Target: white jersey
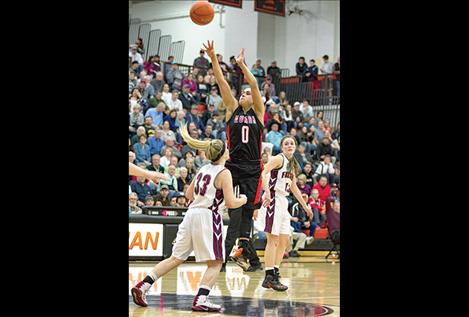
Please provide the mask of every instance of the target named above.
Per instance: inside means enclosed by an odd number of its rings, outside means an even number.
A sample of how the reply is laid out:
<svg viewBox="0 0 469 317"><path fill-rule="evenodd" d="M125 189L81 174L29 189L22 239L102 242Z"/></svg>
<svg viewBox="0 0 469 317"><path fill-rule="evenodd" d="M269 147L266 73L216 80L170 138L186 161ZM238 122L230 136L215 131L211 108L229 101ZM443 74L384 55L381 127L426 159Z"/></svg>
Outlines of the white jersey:
<svg viewBox="0 0 469 317"><path fill-rule="evenodd" d="M219 173L225 169L224 165L218 165L208 164L201 167L199 171L195 176L194 191L194 201L190 204L189 209L204 208L221 213L224 208L225 203L222 189L216 189L214 182L216 177Z"/></svg>
<svg viewBox="0 0 469 317"><path fill-rule="evenodd" d="M282 166L278 169L272 170L269 175L269 186L272 198L275 195L288 196L290 193L290 188L292 181L293 177L292 173L288 172L287 168L288 164L288 158L285 157L283 153L280 154L283 160Z"/></svg>

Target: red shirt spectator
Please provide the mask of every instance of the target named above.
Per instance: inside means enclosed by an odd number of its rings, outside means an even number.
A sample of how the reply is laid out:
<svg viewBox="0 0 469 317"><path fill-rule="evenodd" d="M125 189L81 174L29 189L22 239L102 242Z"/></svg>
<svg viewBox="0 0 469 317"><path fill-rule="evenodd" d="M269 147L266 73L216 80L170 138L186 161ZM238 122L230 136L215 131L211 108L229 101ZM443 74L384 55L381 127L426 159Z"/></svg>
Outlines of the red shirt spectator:
<svg viewBox="0 0 469 317"><path fill-rule="evenodd" d="M192 74L189 74L187 78L183 79L182 83L183 87L185 85L189 85L189 89L190 93L194 94L197 90L197 83L194 79Z"/></svg>
<svg viewBox="0 0 469 317"><path fill-rule="evenodd" d="M327 177L323 176L321 176L318 182L318 183L313 186L313 189L317 189L319 192L319 198L324 201L327 201L331 194L331 189L329 184L328 183Z"/></svg>

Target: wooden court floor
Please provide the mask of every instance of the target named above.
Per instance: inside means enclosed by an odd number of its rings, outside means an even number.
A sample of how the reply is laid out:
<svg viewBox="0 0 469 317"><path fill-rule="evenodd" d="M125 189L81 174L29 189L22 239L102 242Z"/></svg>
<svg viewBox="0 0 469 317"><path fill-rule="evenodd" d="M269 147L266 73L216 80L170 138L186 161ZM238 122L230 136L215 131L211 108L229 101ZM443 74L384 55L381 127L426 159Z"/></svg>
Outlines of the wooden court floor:
<svg viewBox="0 0 469 317"><path fill-rule="evenodd" d="M340 262L334 261L325 262L323 257L302 257L285 260L282 264L280 270L282 283L288 285L289 289L285 292L279 292L265 289L261 286L264 276L264 271L246 272L232 262L228 263L226 273L220 273L210 295L212 301L223 306L225 310L223 314L217 313L200 313L191 311L191 304L194 296L197 292L201 278L207 267L203 264L198 264L194 262L186 262L166 275L155 283L149 293L149 306L144 308L135 305L130 294L130 289L150 271L156 262L129 262L129 317L177 316L306 316L340 316L340 287L339 280Z"/></svg>

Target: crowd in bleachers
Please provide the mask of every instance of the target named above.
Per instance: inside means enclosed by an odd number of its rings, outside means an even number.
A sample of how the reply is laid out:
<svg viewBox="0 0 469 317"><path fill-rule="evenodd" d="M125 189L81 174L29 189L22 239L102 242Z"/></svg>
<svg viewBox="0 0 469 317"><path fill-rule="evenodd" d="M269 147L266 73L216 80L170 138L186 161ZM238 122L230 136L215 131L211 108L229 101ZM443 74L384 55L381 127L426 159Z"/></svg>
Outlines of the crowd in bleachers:
<svg viewBox="0 0 469 317"><path fill-rule="evenodd" d="M170 179L156 184L141 177L129 177L129 213L142 213L142 206L161 206L184 207L188 202L184 195L192 179L200 167L211 162L206 159L204 151L194 151L183 142L178 128L187 124L191 137L203 139L220 139L226 141L225 108L209 61L202 50L196 58L190 70L183 72L172 56L166 61L161 61L158 55L143 59L145 48L140 38L129 50L129 161L149 170L159 171L168 175ZM262 159L265 164L271 156L280 152L280 140L286 134L292 134L298 142L297 150L294 155L301 168L301 173L297 175L299 188L314 210L314 219L309 219L293 196L289 197L292 225L295 232L314 236L315 229L326 226L327 203L340 197L340 123L331 127L322 111L314 112L309 99L291 100L284 91L278 91L281 71L274 60L265 72L260 60L256 60L250 71L256 76L266 106L263 141L264 145ZM300 57L296 67L296 74L304 81L317 82L319 73L327 75L334 74L334 80L327 83L329 90L338 93L340 80L340 63L330 64L328 56L324 54L322 67L318 67L311 58L309 68L305 63L305 57ZM232 88L232 94L236 97L244 84L242 73L233 56L225 63L221 54L217 56L224 75Z"/></svg>

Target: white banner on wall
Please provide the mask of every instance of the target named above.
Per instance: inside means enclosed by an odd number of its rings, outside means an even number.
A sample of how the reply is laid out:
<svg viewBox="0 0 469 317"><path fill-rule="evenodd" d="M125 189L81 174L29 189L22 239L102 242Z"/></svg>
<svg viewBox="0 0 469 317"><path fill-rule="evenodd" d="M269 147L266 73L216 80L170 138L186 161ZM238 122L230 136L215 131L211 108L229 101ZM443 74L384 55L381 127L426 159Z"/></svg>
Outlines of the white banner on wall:
<svg viewBox="0 0 469 317"><path fill-rule="evenodd" d="M162 246L163 248L163 224L145 223L129 223L129 256L163 256Z"/></svg>

